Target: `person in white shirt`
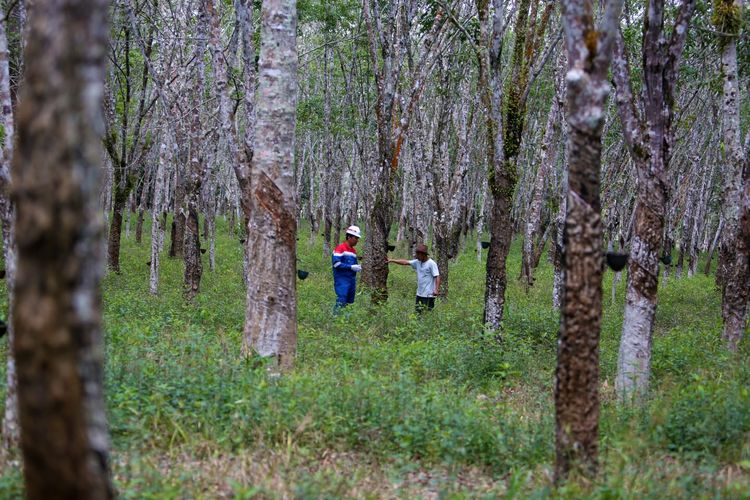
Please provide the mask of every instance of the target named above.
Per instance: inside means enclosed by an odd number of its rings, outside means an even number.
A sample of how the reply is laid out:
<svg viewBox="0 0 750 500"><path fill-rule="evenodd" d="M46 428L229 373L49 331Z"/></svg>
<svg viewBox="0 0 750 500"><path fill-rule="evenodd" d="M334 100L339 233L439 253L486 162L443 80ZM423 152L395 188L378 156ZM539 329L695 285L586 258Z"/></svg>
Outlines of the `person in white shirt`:
<svg viewBox="0 0 750 500"><path fill-rule="evenodd" d="M388 263L392 263L405 266L409 265L416 271L417 275L416 310L420 313L426 308L430 310L434 309L435 298L439 293L441 280L438 267L435 261L429 258L428 249L426 245L421 244L416 247L415 252L415 259L410 260L400 259L392 259L388 258Z"/></svg>

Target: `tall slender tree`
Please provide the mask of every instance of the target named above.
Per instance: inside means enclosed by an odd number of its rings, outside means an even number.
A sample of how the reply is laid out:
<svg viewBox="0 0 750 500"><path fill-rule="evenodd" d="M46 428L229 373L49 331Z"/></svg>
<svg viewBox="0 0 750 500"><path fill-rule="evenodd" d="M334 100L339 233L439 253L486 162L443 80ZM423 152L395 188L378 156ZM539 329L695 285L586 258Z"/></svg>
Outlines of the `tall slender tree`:
<svg viewBox="0 0 750 500"><path fill-rule="evenodd" d="M201 112L203 105L205 63L204 59L207 43L207 37L209 30L209 18L208 11L213 8L213 0L205 0L200 2L198 9L195 49L193 56L195 62L194 71L194 85L192 93L192 115L190 130L189 153L190 168L186 184L187 214L185 229L184 254L185 267L184 272L185 295L188 299L195 297L199 292L203 268L201 258L200 227L199 229L200 194L207 172L203 150Z"/></svg>
<svg viewBox="0 0 750 500"><path fill-rule="evenodd" d="M743 167L747 161L748 149L743 150L741 142L739 84L737 41L742 25L742 2L731 0L717 0L714 4L713 22L718 32L718 43L721 54L721 74L723 82L722 116L723 126L723 174L724 182L720 208L725 224L719 243L719 255L716 277L722 291L722 315L724 323L722 338L730 349L735 350L741 337L747 320L748 296L747 267L746 258L747 250L743 245L740 224L743 189Z"/></svg>
<svg viewBox="0 0 750 500"><path fill-rule="evenodd" d="M619 352L616 385L619 396L626 399L647 390L650 367L652 338L657 299L659 260L663 247L669 193L668 174L674 140L673 123L677 74L690 22L695 6L695 0L681 0L668 42L665 27L665 0L649 1L644 17L642 50L644 85L640 112L631 89L629 61L622 33L618 30L613 72L617 93L617 103L625 140L636 168L638 178L634 228L630 243L625 311Z"/></svg>

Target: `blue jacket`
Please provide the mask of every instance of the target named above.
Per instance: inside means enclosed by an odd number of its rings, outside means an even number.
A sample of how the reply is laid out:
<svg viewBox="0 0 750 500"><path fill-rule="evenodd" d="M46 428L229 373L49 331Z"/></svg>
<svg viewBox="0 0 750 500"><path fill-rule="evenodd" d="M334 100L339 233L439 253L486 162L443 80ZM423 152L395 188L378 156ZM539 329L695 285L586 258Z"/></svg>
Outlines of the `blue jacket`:
<svg viewBox="0 0 750 500"><path fill-rule="evenodd" d="M357 273L351 269L351 266L358 263L358 259L355 248L351 247L345 242L343 242L336 247L332 255L332 263L334 280L334 284L341 282L355 282Z"/></svg>

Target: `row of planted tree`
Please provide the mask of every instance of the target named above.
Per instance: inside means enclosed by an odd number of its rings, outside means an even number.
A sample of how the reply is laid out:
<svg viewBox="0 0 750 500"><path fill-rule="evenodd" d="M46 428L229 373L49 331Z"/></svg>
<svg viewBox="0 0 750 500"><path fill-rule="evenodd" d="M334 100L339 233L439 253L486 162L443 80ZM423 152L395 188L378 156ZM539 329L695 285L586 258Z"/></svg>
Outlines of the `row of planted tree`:
<svg viewBox="0 0 750 500"><path fill-rule="evenodd" d="M169 256L184 259L186 299L200 293L204 244L214 267L215 217L228 217L245 249L244 273L247 292L246 347L291 368L296 348L295 254L300 220L323 237L322 257L327 258L342 227L361 220L366 228L364 276L375 303L387 301L388 237L416 246L431 238L446 290L451 259L475 237L478 257L487 238L484 324L501 338L507 284L506 263L513 237L523 238L521 281L530 288L545 246L555 267L554 302L561 312L556 393L559 478L573 468L596 469L598 406L598 355L604 258L627 254L627 291L617 379L618 394L627 402L647 392L659 273L695 274L700 252L707 253L706 274L716 253L726 346L736 349L746 323L750 280L750 135L742 142L740 85L748 62L741 35L744 12L738 2L718 0L712 6L684 0L672 9L662 0L644 2L566 0L559 4L537 0L341 0L298 3L293 0L236 1L74 0L7 1L0 27L0 96L4 137L0 166L0 212L10 305L8 379L3 435L11 446L19 437L19 406L25 456L34 456L34 424L25 425L23 414L39 416L64 399L72 410L49 417L99 430L83 434L79 444L106 458L101 391L99 266L97 213L107 219L107 265L119 273L121 234L133 215L139 243L146 213L151 215L150 292L156 295L170 212ZM54 388L67 375L83 411ZM67 358L44 335L61 337ZM32 387L45 387L46 396L23 396Z"/></svg>

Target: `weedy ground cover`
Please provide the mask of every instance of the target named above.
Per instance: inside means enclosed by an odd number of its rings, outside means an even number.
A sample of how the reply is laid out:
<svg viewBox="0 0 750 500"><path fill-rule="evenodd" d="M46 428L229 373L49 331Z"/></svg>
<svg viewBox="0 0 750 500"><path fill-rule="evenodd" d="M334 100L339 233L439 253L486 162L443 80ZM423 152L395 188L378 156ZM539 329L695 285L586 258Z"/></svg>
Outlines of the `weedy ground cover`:
<svg viewBox="0 0 750 500"><path fill-rule="evenodd" d="M299 240L299 267L311 272L306 280L298 282L299 343L295 371L279 378L269 377L262 359L243 357L241 332L244 315L241 245L220 220L215 271L210 271L206 254L200 295L190 304L182 299L182 262L164 257L158 297L148 294L149 242L137 246L131 238L123 239L122 274L108 274L104 280L107 402L112 444L112 467L119 495L126 498L173 498L490 497L733 497L750 495L750 394L747 344L734 356L721 347L719 297L711 277L671 278L660 288L650 399L639 407L617 405L613 392L625 281L618 283L615 302L610 303L612 273L606 273L601 350L601 474L593 483L575 478L556 488L551 481L554 458L554 377L558 316L551 303L552 267L543 259L535 285L527 295L514 278L519 274L520 251L516 243L510 256L508 306L501 342L481 326L485 263L477 261L472 244L451 264L449 297L431 313L417 317L412 310L416 278L408 268L391 268L389 303L374 308L365 290L359 290L355 306L334 317L330 257L323 255L321 241L302 231ZM0 457L0 498L22 495L22 481L17 455ZM1 386L3 390L6 349L2 346ZM402 243L392 255L408 257Z"/></svg>

